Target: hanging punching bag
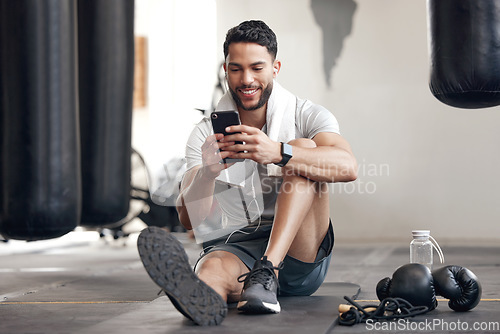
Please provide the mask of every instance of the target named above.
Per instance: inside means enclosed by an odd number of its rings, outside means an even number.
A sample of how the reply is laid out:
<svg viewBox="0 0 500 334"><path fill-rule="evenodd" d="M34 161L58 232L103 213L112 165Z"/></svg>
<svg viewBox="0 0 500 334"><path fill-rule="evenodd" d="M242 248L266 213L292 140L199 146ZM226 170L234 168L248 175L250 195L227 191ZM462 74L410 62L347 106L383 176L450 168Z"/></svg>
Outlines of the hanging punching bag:
<svg viewBox="0 0 500 334"><path fill-rule="evenodd" d="M127 215L130 201L131 129L133 85L134 51L133 25L134 21L134 0L79 0L78 5L79 71L80 115L81 132L82 186L83 191L81 224L87 226L100 226L118 221Z"/></svg>
<svg viewBox="0 0 500 334"><path fill-rule="evenodd" d="M58 237L74 229L79 221L81 206L81 190L76 71L76 0L17 0L13 1L0 1L0 184L0 234L7 238L25 240L34 240Z"/></svg>
<svg viewBox="0 0 500 334"><path fill-rule="evenodd" d="M427 0L430 58L430 90L437 99L450 106L461 108L483 108L495 106L500 104L500 1L496 0Z"/></svg>

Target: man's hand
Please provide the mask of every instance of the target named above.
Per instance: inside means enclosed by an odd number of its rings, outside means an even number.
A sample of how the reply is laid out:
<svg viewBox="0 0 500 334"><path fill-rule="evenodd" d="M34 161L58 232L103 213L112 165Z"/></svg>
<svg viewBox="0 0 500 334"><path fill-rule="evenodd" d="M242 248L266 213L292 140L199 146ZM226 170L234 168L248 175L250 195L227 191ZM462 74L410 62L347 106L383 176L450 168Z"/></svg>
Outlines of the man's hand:
<svg viewBox="0 0 500 334"><path fill-rule="evenodd" d="M207 137L201 148L202 152L202 165L194 167L187 171L182 180L180 192L176 204L180 221L186 229L191 229L199 225L206 217L210 213L213 203L213 193L215 185L215 178L220 175L221 171L233 165L220 163L222 159L230 156L233 152L218 150L235 144L232 142L227 142L220 143L216 141L225 137L221 134L215 134Z"/></svg>
<svg viewBox="0 0 500 334"><path fill-rule="evenodd" d="M281 161L281 143L273 141L263 132L257 128L245 125L234 125L236 126L231 126L226 129L227 132L238 132L238 133L226 136L221 140L221 144L231 143L231 145L224 146L221 154L229 152L231 158L237 158L250 159L258 163L263 164L277 163L277 162ZM241 141L246 144L235 144L236 141ZM241 151L246 151L243 153L237 153Z"/></svg>
<svg viewBox="0 0 500 334"><path fill-rule="evenodd" d="M205 177L212 179L214 179L219 176L221 171L231 166L233 164L226 164L220 163L222 159L229 157L233 154L233 152L224 150L228 147L234 146L234 142L230 142L226 141L222 142L217 142L217 140L221 140L225 137L221 134L215 134L207 137L206 141L204 143L201 148L202 152L202 171Z"/></svg>

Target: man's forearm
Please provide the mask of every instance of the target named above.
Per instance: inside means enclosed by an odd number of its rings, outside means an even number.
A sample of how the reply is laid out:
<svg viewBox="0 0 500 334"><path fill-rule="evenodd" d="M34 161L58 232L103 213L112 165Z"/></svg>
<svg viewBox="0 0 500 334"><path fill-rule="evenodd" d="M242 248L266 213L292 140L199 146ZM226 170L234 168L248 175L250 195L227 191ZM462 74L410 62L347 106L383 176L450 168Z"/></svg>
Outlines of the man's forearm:
<svg viewBox="0 0 500 334"><path fill-rule="evenodd" d="M189 229L196 227L209 215L213 204L213 195L215 184L215 179L208 176L203 172L203 168L199 168L194 174L191 180L186 180L187 185L183 185L179 197L177 207L182 224Z"/></svg>
<svg viewBox="0 0 500 334"><path fill-rule="evenodd" d="M357 163L352 153L342 148L327 146L321 146L314 148L308 148L293 146L293 159L286 165L286 169L291 170L295 173L317 182L348 182L357 179Z"/></svg>

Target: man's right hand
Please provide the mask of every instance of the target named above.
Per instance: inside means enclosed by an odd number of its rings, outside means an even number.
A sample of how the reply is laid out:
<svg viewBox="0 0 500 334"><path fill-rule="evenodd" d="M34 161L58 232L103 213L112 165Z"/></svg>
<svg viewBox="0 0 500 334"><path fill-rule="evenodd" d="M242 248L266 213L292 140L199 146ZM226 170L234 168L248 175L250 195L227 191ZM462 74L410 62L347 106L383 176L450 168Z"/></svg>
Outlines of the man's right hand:
<svg viewBox="0 0 500 334"><path fill-rule="evenodd" d="M225 136L222 134L215 134L207 137L204 143L201 148L202 152L202 172L205 177L213 179L220 175L220 172L234 164L234 163L225 164L221 163L222 159L228 158L235 152L219 150L222 148L229 146L234 145L234 142L223 142L221 143L217 141L221 139Z"/></svg>
<svg viewBox="0 0 500 334"><path fill-rule="evenodd" d="M231 166L232 164L224 164L219 162L223 159L229 157L235 152L227 151L220 151L220 149L234 144L234 142L220 143L217 141L225 137L221 134L217 134L208 136L201 148L202 152L202 165L194 167L186 172L181 183L180 193L176 202L176 206L179 214L179 218L184 227L188 229L198 226L209 213L212 207L215 178L220 175L221 171Z"/></svg>

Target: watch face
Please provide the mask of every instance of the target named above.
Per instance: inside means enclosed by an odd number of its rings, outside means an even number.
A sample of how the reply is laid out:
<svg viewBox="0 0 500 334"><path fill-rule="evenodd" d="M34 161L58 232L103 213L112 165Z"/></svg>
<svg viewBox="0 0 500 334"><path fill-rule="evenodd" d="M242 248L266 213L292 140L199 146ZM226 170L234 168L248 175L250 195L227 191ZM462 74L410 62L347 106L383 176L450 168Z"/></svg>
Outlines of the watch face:
<svg viewBox="0 0 500 334"><path fill-rule="evenodd" d="M288 144L283 144L283 155L286 155L291 157L292 155L292 146Z"/></svg>
<svg viewBox="0 0 500 334"><path fill-rule="evenodd" d="M275 164L281 167L284 167L292 157L292 146L288 144L282 142L281 145L281 151L282 159L280 162L276 163Z"/></svg>

